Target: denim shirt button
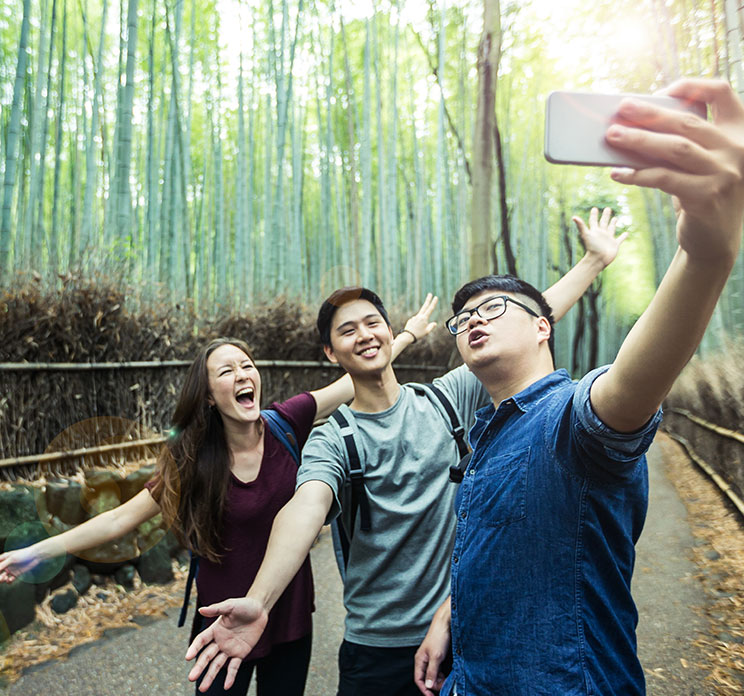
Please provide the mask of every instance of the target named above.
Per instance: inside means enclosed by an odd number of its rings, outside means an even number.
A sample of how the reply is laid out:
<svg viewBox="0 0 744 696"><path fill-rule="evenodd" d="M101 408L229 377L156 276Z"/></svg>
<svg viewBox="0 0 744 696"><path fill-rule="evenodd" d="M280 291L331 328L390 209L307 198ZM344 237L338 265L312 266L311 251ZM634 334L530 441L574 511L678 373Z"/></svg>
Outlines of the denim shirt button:
<svg viewBox="0 0 744 696"><path fill-rule="evenodd" d="M463 655L462 654L462 651L460 647L458 646L455 650L455 654L459 656Z"/></svg>
<svg viewBox="0 0 744 696"><path fill-rule="evenodd" d="M475 474L475 470L474 469L470 469L469 471L469 475L472 476Z"/></svg>
<svg viewBox="0 0 744 696"><path fill-rule="evenodd" d="M460 518L464 520L465 519L467 518L467 512L463 511L460 515Z"/></svg>
<svg viewBox="0 0 744 696"><path fill-rule="evenodd" d="M452 560L454 564L457 564L459 560L459 557L456 555L454 555Z"/></svg>

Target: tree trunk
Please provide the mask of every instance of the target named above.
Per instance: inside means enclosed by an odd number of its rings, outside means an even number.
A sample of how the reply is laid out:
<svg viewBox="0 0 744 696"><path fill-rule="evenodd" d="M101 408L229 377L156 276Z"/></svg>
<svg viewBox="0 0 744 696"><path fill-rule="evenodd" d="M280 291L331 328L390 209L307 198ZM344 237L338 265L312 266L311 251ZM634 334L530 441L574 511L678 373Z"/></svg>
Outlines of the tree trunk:
<svg viewBox="0 0 744 696"><path fill-rule="evenodd" d="M47 28L48 2L44 0L41 4L41 18L39 34L39 47L34 96L33 114L30 126L29 191L25 216L25 229L23 237L24 245L24 256L21 263L29 266L34 250L39 249L38 229L36 223L41 187L41 178L43 174L43 162L45 154L45 135L46 125L48 121L46 103L44 92L46 52L47 46L51 53L52 44L45 42ZM54 14L53 14L51 35L54 30ZM41 258L37 259L37 267L41 266Z"/></svg>
<svg viewBox="0 0 744 696"><path fill-rule="evenodd" d="M63 127L65 100L65 82L67 43L67 17L65 0L63 8L62 44L60 60L59 103L58 101L55 141L55 164L53 184L53 196L51 226L49 244L49 260L52 272L56 273L59 266L59 246L60 242L59 235L59 203L60 189L59 185L62 166L61 159L61 150L63 134Z"/></svg>
<svg viewBox="0 0 744 696"><path fill-rule="evenodd" d="M348 100L346 119L348 142L348 163L349 173L347 179L347 185L349 192L351 248L351 256L349 262L355 269L360 269L360 235L359 212L359 188L357 180L356 146L357 114L343 18L340 18L340 26L344 55L344 65L345 87Z"/></svg>
<svg viewBox="0 0 744 696"><path fill-rule="evenodd" d="M726 43L728 51L729 60L728 71L732 83L741 98L744 99L744 68L742 64L742 18L740 14L743 8L737 8L737 0L724 0L725 11Z"/></svg>
<svg viewBox="0 0 744 696"><path fill-rule="evenodd" d="M471 234L470 253L470 275L477 277L496 271L492 237L492 183L494 154L493 150L495 113L495 99L501 47L500 0L484 0L484 17L483 30L479 42L477 63L478 79L476 118L473 137L472 170Z"/></svg>
<svg viewBox="0 0 744 696"><path fill-rule="evenodd" d="M6 146L5 171L2 216L0 223L0 281L4 281L10 268L11 240L12 229L11 216L11 209L16 175L17 159L17 150L20 139L20 130L23 95L28 56L27 50L29 33L30 13L30 0L24 0L23 7L23 14L18 49L18 56Z"/></svg>
<svg viewBox="0 0 744 696"><path fill-rule="evenodd" d="M498 175L500 222L500 232L508 273L518 275L515 255L513 250L510 225L510 210L507 201L507 185L505 157L503 151L501 133L494 113L494 137ZM493 268L496 269L496 254L494 250L493 263Z"/></svg>
<svg viewBox="0 0 744 696"><path fill-rule="evenodd" d="M129 0L128 8L127 51L125 82L122 92L121 108L119 112L121 121L117 130L119 134L116 153L116 190L115 194L116 206L116 238L123 241L130 235L131 203L130 171L131 167L133 102L134 98L134 72L137 42L137 14L138 0Z"/></svg>
<svg viewBox="0 0 744 696"><path fill-rule="evenodd" d="M83 215L80 239L80 252L86 252L93 242L93 203L95 195L95 186L97 179L97 169L94 161L96 144L95 137L98 128L99 116L99 102L102 89L101 85L103 69L103 50L105 42L105 30L108 0L103 0L103 4L100 37L95 68L93 101L91 111L91 118L90 129L86 144L86 179L83 203ZM86 22L85 14L82 21Z"/></svg>

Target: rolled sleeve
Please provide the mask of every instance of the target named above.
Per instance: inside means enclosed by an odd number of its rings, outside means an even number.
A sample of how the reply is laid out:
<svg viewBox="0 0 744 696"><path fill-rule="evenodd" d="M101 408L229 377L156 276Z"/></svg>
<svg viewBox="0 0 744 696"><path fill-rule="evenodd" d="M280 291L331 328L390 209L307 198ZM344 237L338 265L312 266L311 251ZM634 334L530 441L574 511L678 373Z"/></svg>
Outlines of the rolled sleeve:
<svg viewBox="0 0 744 696"><path fill-rule="evenodd" d="M610 366L603 366L588 373L577 385L573 399L574 431L578 441L589 455L588 461L617 475L631 472L639 459L648 449L655 435L662 418L662 409L658 410L642 428L630 433L621 433L611 428L602 421L593 410L590 399L591 386L597 378L608 370Z"/></svg>

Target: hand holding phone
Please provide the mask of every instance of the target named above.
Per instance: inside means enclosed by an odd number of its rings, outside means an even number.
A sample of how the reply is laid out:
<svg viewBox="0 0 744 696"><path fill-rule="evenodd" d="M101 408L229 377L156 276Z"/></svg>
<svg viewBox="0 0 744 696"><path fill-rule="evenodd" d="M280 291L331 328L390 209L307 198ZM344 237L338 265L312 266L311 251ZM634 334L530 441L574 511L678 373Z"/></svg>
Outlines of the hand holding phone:
<svg viewBox="0 0 744 696"><path fill-rule="evenodd" d="M706 119L706 107L705 103L664 96L617 94L600 94L579 92L555 91L548 96L546 110L544 155L549 162L559 164L643 168L659 164L660 160L650 156L646 158L609 145L605 138L606 130L614 123L639 128L653 129L653 123L629 123L618 116L618 106L624 98L630 97L657 105L663 108L689 112Z"/></svg>

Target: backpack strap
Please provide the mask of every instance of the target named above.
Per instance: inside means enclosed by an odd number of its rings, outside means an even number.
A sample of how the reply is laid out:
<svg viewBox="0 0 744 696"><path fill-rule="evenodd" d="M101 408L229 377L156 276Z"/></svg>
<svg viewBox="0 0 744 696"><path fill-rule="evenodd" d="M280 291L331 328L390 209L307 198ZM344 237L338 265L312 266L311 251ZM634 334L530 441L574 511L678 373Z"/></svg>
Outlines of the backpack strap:
<svg viewBox="0 0 744 696"><path fill-rule="evenodd" d="M180 612L177 626L180 628L184 625L187 613L190 596L194 580L198 571L199 557L189 550L190 561L188 574L185 589L183 603Z"/></svg>
<svg viewBox="0 0 744 696"><path fill-rule="evenodd" d="M272 433L282 444L290 454L299 468L301 462L298 441L292 425L275 409L261 410L261 415ZM190 551L190 559L189 570L186 583L183 603L179 614L178 627L184 626L193 583L198 572L199 556Z"/></svg>
<svg viewBox="0 0 744 696"><path fill-rule="evenodd" d="M462 481L466 467L470 460L472 454L465 438L465 430L461 424L457 413L450 400L442 390L432 383L419 384L415 383L409 384L416 392L425 394L431 398L432 393L446 412L450 422L450 429L457 446L460 458L459 462L449 467L449 477L451 482L458 483Z"/></svg>
<svg viewBox="0 0 744 696"><path fill-rule="evenodd" d="M332 543L337 566L341 577L342 583L345 583L346 571L348 564L350 552L350 540L344 528L339 515L331 521L331 529Z"/></svg>
<svg viewBox="0 0 744 696"><path fill-rule="evenodd" d="M290 423L275 409L267 409L260 412L263 418L272 433L284 446L289 451L299 468L300 463L300 451L296 435Z"/></svg>
<svg viewBox="0 0 744 696"><path fill-rule="evenodd" d="M368 532L371 528L370 509L369 504L364 486L363 469L355 439L354 432L347 419L339 408L330 415L338 426L346 448L349 460L349 468L352 492L351 511L351 524L350 535L353 534L356 518L356 512L358 508L361 514L360 529Z"/></svg>

